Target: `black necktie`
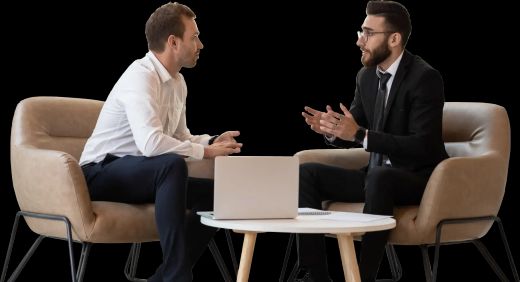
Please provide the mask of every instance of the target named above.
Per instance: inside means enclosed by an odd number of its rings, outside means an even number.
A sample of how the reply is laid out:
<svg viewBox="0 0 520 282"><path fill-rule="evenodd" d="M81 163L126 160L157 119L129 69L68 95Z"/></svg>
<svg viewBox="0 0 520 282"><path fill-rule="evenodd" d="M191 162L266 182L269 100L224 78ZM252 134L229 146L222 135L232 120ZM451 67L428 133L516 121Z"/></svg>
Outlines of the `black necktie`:
<svg viewBox="0 0 520 282"><path fill-rule="evenodd" d="M378 92L376 98L374 110L374 117L373 122L374 120L373 131L383 131L383 126L384 116L386 96L387 92L387 83L392 74L388 73L383 73L377 70L377 74L379 78L379 85ZM379 153L372 152L370 156L369 168L376 166L382 166L383 155Z"/></svg>

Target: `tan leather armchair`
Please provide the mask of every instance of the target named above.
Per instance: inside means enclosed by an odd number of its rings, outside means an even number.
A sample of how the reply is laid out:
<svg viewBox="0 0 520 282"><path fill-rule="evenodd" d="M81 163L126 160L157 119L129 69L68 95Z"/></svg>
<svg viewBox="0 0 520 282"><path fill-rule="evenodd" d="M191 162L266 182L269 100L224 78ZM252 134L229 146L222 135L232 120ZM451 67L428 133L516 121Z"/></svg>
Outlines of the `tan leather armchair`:
<svg viewBox="0 0 520 282"><path fill-rule="evenodd" d="M391 233L387 253L395 281L401 277L401 269L392 245L417 245L421 247L427 281L435 281L438 267L439 249L440 244L471 242L475 245L493 268L502 281L508 280L479 239L486 235L494 221L498 224L515 280L520 280L500 220L497 216L505 191L508 170L510 150L510 126L506 110L501 106L485 103L447 102L444 107L443 124L443 138L450 158L440 163L435 169L429 180L420 205L397 207L394 212L397 225ZM301 163L316 162L347 168L362 168L368 164L369 154L363 149L323 149L297 152ZM324 209L339 211L362 211L364 203L323 202ZM427 250L431 246L435 247L434 261L432 270Z"/></svg>
<svg viewBox="0 0 520 282"><path fill-rule="evenodd" d="M91 201L83 174L78 162L81 153L87 139L92 133L103 102L94 100L59 97L33 97L21 101L17 106L12 123L11 142L11 168L13 185L20 210L17 214L2 273L1 282L5 280L16 233L19 217L23 216L30 229L40 235L19 265L14 271L9 281L15 280L41 241L48 237L68 240L72 281L82 281L90 248L93 243L133 243L125 269L126 277L132 281L141 281L135 275L141 242L158 241L158 233L155 224L153 204L143 205L135 205L113 202ZM213 178L213 160L188 161L189 176L205 178ZM72 246L72 242L79 242L83 245L77 271L75 266ZM210 248L222 273L222 260L214 241L210 241Z"/></svg>

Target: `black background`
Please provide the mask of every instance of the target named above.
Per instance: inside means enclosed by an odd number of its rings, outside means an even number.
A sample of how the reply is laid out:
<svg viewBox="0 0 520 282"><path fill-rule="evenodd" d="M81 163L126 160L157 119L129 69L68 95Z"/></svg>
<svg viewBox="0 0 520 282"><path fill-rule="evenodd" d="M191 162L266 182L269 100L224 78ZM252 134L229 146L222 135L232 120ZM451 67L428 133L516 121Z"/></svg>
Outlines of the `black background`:
<svg viewBox="0 0 520 282"><path fill-rule="evenodd" d="M325 148L321 138L307 128L300 114L305 104L321 109L328 103L336 107L340 101L349 104L353 97L355 74L361 66L359 49L355 46L356 34L365 16L366 1L324 1L304 3L300 1L185 1L196 13L202 41L205 45L196 68L182 70L188 85L188 121L191 132L217 134L227 130L241 130L240 141L244 143L242 155L291 155L302 149ZM109 1L59 2L43 1L31 4L22 2L2 8L3 50L3 86L2 137L3 167L9 167L9 131L15 106L23 98L34 96L69 96L104 100L118 78L132 61L143 56L147 50L144 27L147 18L153 10L166 1ZM504 12L498 2L484 6L460 3L453 8L450 1L411 1L403 1L412 15L413 31L407 49L422 57L442 73L445 83L446 101L474 101L494 103L507 107L514 139L515 115L512 90L513 76L503 71L500 65L512 62L505 43L510 35L494 31L497 25L491 18ZM439 273L439 281L497 281L496 277L472 245L442 246ZM70 281L66 242L47 239L40 247L20 277L20 281ZM276 281L279 273L287 239L287 234L263 234L258 237L249 281ZM85 281L124 281L123 268L129 245L94 245L87 267ZM514 230L517 192L512 164L519 159L513 146L508 184L500 212L513 254L518 262L520 258L519 231ZM18 209L8 170L0 178L1 219L0 258L4 258L15 213ZM397 251L404 268L404 281L424 281L419 247L398 246ZM139 275L148 276L159 263L160 251L158 243L143 244ZM194 269L195 281L221 281L220 275L210 255L207 251ZM509 276L510 270L497 231L494 227L483 240ZM12 266L21 258L35 237L22 223L14 251ZM342 273L336 240L328 239L331 275L336 280L341 281ZM217 242L228 259L223 233L218 233ZM241 236L233 234L236 250L240 250ZM497 28L509 25L505 15ZM380 274L389 276L384 262Z"/></svg>

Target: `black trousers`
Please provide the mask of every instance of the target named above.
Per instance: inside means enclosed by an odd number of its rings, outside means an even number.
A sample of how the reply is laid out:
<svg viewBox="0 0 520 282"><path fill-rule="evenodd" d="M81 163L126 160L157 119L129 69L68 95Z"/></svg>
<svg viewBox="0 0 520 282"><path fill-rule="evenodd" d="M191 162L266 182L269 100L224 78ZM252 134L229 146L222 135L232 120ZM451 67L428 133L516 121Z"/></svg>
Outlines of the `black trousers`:
<svg viewBox="0 0 520 282"><path fill-rule="evenodd" d="M155 218L158 229L163 256L163 261L155 273L148 281L192 281L192 275L191 268L200 256L215 233L216 229L202 225L196 213L198 211L213 209L213 181L209 179L188 178L187 167L184 157L174 154L167 154L151 157L124 156L120 158L109 154L102 162L84 165L83 169L92 200L99 201L112 201L136 204L155 203Z"/></svg>
<svg viewBox="0 0 520 282"><path fill-rule="evenodd" d="M374 167L367 173L363 170L351 170L315 163L309 163L300 165L300 178L299 207L307 207L321 209L321 201L330 200L348 202L365 202L364 212L392 216L394 205L414 205L420 202L429 176L416 175L405 170L389 167ZM300 234L298 238L298 247L300 263L303 267L309 268L318 281L325 280L328 275L325 242L322 234ZM367 232L362 238L359 267L362 281L375 281L381 260L382 260L390 231Z"/></svg>

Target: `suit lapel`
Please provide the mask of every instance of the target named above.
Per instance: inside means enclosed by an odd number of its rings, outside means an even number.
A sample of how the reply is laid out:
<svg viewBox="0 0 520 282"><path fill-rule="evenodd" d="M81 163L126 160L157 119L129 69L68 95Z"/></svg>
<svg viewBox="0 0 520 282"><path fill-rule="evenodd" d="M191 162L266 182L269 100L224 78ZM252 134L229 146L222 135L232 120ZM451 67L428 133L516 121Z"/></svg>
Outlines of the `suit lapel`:
<svg viewBox="0 0 520 282"><path fill-rule="evenodd" d="M405 50L397 71L390 90L383 118L383 128L384 128L388 114L390 111L397 94L397 90L399 89L402 82L408 71L409 66L411 62L412 56L409 52Z"/></svg>
<svg viewBox="0 0 520 282"><path fill-rule="evenodd" d="M370 81L366 84L367 86L367 90L368 96L370 100L368 101L367 105L372 105L369 107L371 110L368 114L367 119L369 119L371 124L370 128L374 129L375 111L375 102L377 98L378 90L378 81L379 83L378 77L377 77L375 68L374 68L369 71L370 75L368 81Z"/></svg>

